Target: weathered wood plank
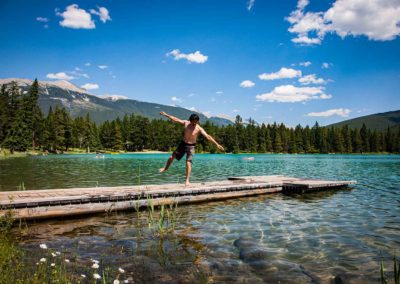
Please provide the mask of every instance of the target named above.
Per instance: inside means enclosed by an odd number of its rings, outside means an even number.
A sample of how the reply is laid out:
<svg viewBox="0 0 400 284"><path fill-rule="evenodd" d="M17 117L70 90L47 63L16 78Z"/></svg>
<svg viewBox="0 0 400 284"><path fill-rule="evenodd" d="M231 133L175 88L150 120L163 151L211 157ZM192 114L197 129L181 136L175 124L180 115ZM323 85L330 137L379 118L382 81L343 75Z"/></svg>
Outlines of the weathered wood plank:
<svg viewBox="0 0 400 284"><path fill-rule="evenodd" d="M210 201L278 192L293 193L302 193L307 191L343 187L355 183L355 181L332 181L298 178L288 177L280 175L272 176L253 176L231 177L227 180L192 184L189 188L179 184L146 185L130 186L83 188L34 190L0 192L0 216L11 210L16 218L35 219L98 213L116 210L128 210L137 207L147 206L150 198L154 205L169 204L176 202L180 204Z"/></svg>

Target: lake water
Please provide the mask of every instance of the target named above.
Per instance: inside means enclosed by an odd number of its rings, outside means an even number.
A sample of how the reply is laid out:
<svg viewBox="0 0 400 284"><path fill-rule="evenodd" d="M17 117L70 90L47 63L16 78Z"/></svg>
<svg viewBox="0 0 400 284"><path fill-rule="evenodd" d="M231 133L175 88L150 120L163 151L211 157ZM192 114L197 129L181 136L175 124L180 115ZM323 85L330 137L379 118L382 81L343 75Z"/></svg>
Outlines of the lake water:
<svg viewBox="0 0 400 284"><path fill-rule="evenodd" d="M192 182L223 179L235 175L266 175L281 174L291 176L343 180L354 179L359 182L350 189L307 194L302 196L288 196L277 194L178 207L178 216L175 231L161 238L148 229L145 213L130 212L64 220L51 220L30 225L25 237L21 241L21 246L32 252L27 259L35 264L43 253L38 244L46 243L48 247L60 251L74 263L76 272L91 274L90 262L92 258L101 260L101 268L110 267L112 275L121 266L126 272L119 278L136 282L191 283L205 281L239 283L300 283L376 283L380 279L379 268L382 257L387 269L392 271L392 255L400 253L400 155L254 155L254 161L242 160L250 155L205 155L196 155L193 167ZM15 190L22 183L28 189L109 186L136 184L153 184L182 182L184 178L184 162L175 162L167 173L159 174L157 170L163 166L169 155L163 154L127 154L123 155L105 155L105 159L96 159L94 155L61 155L20 158L0 160L0 190Z"/></svg>

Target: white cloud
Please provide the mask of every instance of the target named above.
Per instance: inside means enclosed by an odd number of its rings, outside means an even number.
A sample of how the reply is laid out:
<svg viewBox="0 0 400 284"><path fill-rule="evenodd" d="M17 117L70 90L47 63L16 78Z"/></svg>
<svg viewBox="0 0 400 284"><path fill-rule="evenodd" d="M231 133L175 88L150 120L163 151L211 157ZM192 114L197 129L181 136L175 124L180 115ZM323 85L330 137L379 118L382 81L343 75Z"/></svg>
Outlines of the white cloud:
<svg viewBox="0 0 400 284"><path fill-rule="evenodd" d="M91 14L86 11L87 10L81 9L77 4L74 4L67 6L65 11L61 13L57 12L57 15L63 18L63 20L59 22L61 26L74 29L93 29L95 28L95 24L91 17Z"/></svg>
<svg viewBox="0 0 400 284"><path fill-rule="evenodd" d="M97 67L103 70L108 68L108 66L106 65L100 65Z"/></svg>
<svg viewBox="0 0 400 284"><path fill-rule="evenodd" d="M322 69L326 69L330 68L333 64L331 63L323 62L321 66Z"/></svg>
<svg viewBox="0 0 400 284"><path fill-rule="evenodd" d="M249 12L254 6L255 2L255 1L256 0L248 0L247 5L247 7L246 7Z"/></svg>
<svg viewBox="0 0 400 284"><path fill-rule="evenodd" d="M210 118L212 115L210 111L206 111L201 113L203 114L208 118Z"/></svg>
<svg viewBox="0 0 400 284"><path fill-rule="evenodd" d="M328 117L336 115L339 116L344 117L348 117L351 111L350 109L339 108L337 109L331 109L326 111L320 112L312 112L307 114L308 116L319 117Z"/></svg>
<svg viewBox="0 0 400 284"><path fill-rule="evenodd" d="M264 80L274 80L279 79L290 78L301 77L302 73L300 70L294 70L296 69L282 67L278 72L272 73L265 73L258 75L259 79Z"/></svg>
<svg viewBox="0 0 400 284"><path fill-rule="evenodd" d="M331 95L326 94L324 87L296 87L292 85L283 85L274 88L270 93L266 93L255 96L258 101L279 102L303 102L314 99L327 99L331 98Z"/></svg>
<svg viewBox="0 0 400 284"><path fill-rule="evenodd" d="M175 49L165 55L174 57L175 60L185 59L190 62L197 63L201 64L206 62L208 60L208 56L201 54L201 52L199 51L195 51L197 52L187 54L181 53L179 49Z"/></svg>
<svg viewBox="0 0 400 284"><path fill-rule="evenodd" d="M221 91L216 91L217 96L218 95L221 95L225 92Z"/></svg>
<svg viewBox="0 0 400 284"><path fill-rule="evenodd" d="M175 96L174 96L170 98L172 99L171 100L174 102L178 103L182 103L182 99L179 98Z"/></svg>
<svg viewBox="0 0 400 284"><path fill-rule="evenodd" d="M194 112L200 112L198 109L193 106L189 108L188 109Z"/></svg>
<svg viewBox="0 0 400 284"><path fill-rule="evenodd" d="M67 81L70 80L74 79L74 77L66 74L65 72L60 72L56 73L49 73L45 76L50 79L67 80Z"/></svg>
<svg viewBox="0 0 400 284"><path fill-rule="evenodd" d="M111 21L111 17L109 15L109 11L104 7L98 7L98 11L97 11L94 9L90 9L90 13L99 16L101 21L104 23L108 22L106 21Z"/></svg>
<svg viewBox="0 0 400 284"><path fill-rule="evenodd" d="M317 74L309 74L311 75L307 75L300 78L299 79L298 81L303 85L316 84L326 84L327 82L327 81L321 78L317 78L316 75Z"/></svg>
<svg viewBox="0 0 400 284"><path fill-rule="evenodd" d="M85 63L85 66L91 66L91 64L92 63L89 62Z"/></svg>
<svg viewBox="0 0 400 284"><path fill-rule="evenodd" d="M49 19L45 17L37 17L36 19L37 21L46 23L49 22Z"/></svg>
<svg viewBox="0 0 400 284"><path fill-rule="evenodd" d="M309 0L298 0L297 9L291 12L290 16L285 19L290 23L289 32L297 34L296 38L292 39L293 42L307 45L320 44L327 33L334 33L343 38L347 36L366 36L369 40L383 41L395 39L400 33L400 2L397 0L371 0L367 1L355 0L336 0L328 10L324 12L305 12L304 9L309 4Z"/></svg>
<svg viewBox="0 0 400 284"><path fill-rule="evenodd" d="M87 90L90 90L99 89L99 85L97 84L89 83L87 83L81 86L81 88L83 88Z"/></svg>
<svg viewBox="0 0 400 284"><path fill-rule="evenodd" d="M245 88L250 88L256 85L255 84L255 83L250 80L245 80L240 83L240 87Z"/></svg>
<svg viewBox="0 0 400 284"><path fill-rule="evenodd" d="M188 97L192 97L196 95L195 93L190 93L189 92Z"/></svg>
<svg viewBox="0 0 400 284"><path fill-rule="evenodd" d="M114 94L105 94L98 97L100 97L101 98L110 100L115 101L120 100L124 100L128 99L128 97L120 95Z"/></svg>
<svg viewBox="0 0 400 284"><path fill-rule="evenodd" d="M310 61L306 61L304 62L300 62L299 65L302 66L307 67L311 65L312 63Z"/></svg>

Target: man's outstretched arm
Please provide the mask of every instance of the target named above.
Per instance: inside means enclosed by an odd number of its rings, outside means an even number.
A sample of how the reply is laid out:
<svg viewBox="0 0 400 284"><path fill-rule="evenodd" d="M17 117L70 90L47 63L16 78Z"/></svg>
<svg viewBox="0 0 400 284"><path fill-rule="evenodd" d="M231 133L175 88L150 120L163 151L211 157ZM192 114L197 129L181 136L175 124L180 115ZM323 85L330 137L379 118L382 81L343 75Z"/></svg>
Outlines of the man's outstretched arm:
<svg viewBox="0 0 400 284"><path fill-rule="evenodd" d="M222 147L216 140L215 142L215 140L212 136L207 133L206 132L202 127L200 130L200 131L203 136L208 140L215 144L219 150L224 151L223 145Z"/></svg>
<svg viewBox="0 0 400 284"><path fill-rule="evenodd" d="M164 112L160 112L160 115L162 115L170 119L175 122L182 124L185 124L185 121L175 117Z"/></svg>

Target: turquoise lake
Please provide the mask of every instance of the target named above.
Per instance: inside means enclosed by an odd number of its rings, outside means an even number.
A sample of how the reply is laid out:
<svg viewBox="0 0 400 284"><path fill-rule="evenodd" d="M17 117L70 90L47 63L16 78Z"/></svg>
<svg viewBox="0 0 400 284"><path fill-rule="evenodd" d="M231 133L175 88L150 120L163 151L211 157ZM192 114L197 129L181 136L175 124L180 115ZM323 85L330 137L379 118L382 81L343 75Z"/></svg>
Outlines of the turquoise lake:
<svg viewBox="0 0 400 284"><path fill-rule="evenodd" d="M79 273L91 274L90 259L101 259L101 267L110 267L112 272L121 267L126 271L121 279L139 283L189 283L209 281L215 283L375 283L380 281L379 267L382 259L390 277L393 254L400 255L400 155L224 155L196 154L194 162L191 182L222 180L230 176L247 175L275 175L342 180L357 180L357 184L348 189L291 196L276 194L193 205L179 206L175 231L161 239L156 237L148 230L145 221L146 212L126 212L62 220L51 220L28 224L28 231L19 244L30 253L28 259L34 266L43 253L38 244L46 243L49 248L60 251L75 264ZM172 183L184 182L185 162L175 162L167 173L159 174L158 169L163 167L169 154L120 154L97 158L93 155L53 155L0 160L0 191L15 190L23 183L26 189L42 189ZM242 159L251 156L255 157L253 161Z"/></svg>

